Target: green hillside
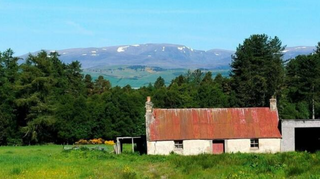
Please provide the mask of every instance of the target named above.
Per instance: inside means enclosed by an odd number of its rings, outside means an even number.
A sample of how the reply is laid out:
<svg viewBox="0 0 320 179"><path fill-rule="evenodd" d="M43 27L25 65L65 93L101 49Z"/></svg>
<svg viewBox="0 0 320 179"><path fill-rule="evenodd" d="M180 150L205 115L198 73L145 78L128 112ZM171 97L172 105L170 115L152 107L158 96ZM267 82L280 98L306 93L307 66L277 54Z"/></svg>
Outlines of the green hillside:
<svg viewBox="0 0 320 179"><path fill-rule="evenodd" d="M170 84L171 80L180 75L186 74L188 71L188 69L166 69L157 67L137 66L107 66L109 67L94 68L84 69L82 74L90 74L95 81L100 75L107 79L111 82L112 86L119 86L123 87L129 84L132 87L139 87L148 85L150 83L154 83L159 76L165 79L166 85ZM220 69L212 70L202 69L203 73L204 72L212 71L214 77L217 73L221 73L224 77L229 75L229 69Z"/></svg>

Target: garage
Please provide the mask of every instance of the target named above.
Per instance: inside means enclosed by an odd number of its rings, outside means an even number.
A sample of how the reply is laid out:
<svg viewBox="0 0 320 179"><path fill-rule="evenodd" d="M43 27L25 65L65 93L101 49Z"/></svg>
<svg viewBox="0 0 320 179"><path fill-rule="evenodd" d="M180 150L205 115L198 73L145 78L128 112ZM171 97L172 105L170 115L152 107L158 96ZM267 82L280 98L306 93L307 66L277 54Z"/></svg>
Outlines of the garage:
<svg viewBox="0 0 320 179"><path fill-rule="evenodd" d="M305 120L299 119L289 119L285 120L281 120L281 132L282 136L281 145L281 150L282 152L293 151L300 151L315 152L319 150L320 150L320 120L318 119L303 119Z"/></svg>
<svg viewBox="0 0 320 179"><path fill-rule="evenodd" d="M312 127L314 128L295 128L295 150L298 151L302 151L315 152L318 150L320 150L320 128Z"/></svg>

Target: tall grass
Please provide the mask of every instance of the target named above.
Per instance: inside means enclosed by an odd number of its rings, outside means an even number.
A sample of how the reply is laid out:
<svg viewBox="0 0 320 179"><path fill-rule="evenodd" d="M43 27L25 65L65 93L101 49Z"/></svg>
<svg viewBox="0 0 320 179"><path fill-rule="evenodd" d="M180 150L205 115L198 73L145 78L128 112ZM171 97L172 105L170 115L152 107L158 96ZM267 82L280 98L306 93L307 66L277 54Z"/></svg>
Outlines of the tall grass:
<svg viewBox="0 0 320 179"><path fill-rule="evenodd" d="M84 149L74 150L63 150L63 146L53 145L48 146L3 147L0 147L0 178L320 178L320 152L312 154L304 152L294 152L271 154L244 154L238 153L232 154L212 155L204 154L196 156L181 156L173 154L168 156L161 156L157 155L153 156L134 154L127 152L118 156L112 153L112 146L105 151Z"/></svg>

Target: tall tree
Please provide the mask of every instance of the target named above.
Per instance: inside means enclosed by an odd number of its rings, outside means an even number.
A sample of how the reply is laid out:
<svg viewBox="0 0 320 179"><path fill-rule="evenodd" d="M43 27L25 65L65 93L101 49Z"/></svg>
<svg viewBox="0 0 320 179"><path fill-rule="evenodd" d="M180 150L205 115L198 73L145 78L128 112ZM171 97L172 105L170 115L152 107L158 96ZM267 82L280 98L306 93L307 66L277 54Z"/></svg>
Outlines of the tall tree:
<svg viewBox="0 0 320 179"><path fill-rule="evenodd" d="M319 41L316 47L315 54L320 55L320 43Z"/></svg>
<svg viewBox="0 0 320 179"><path fill-rule="evenodd" d="M91 75L87 74L86 73L84 80L86 91L88 96L92 95L93 94L94 84L92 81L92 79Z"/></svg>
<svg viewBox="0 0 320 179"><path fill-rule="evenodd" d="M18 131L16 117L15 115L16 107L14 103L16 92L16 82L19 77L19 72L18 74L19 69L18 62L19 58L13 56L13 50L9 49L2 53L0 51L0 145L7 144L19 144L19 136L17 135Z"/></svg>
<svg viewBox="0 0 320 179"><path fill-rule="evenodd" d="M54 115L53 117L54 101L55 100L54 93L56 92L57 86L56 85L59 80L57 73L59 70L55 63L57 59L57 54L55 53L47 54L44 50L35 56L31 55L26 59L26 63L21 66L22 70L20 79L17 86L19 90L17 97L15 101L18 107L18 111L19 123L24 134L24 138L25 142L34 143L43 142L49 138L53 137L50 133L53 127L55 120Z"/></svg>
<svg viewBox="0 0 320 179"><path fill-rule="evenodd" d="M240 106L268 106L268 100L279 91L283 82L284 72L283 60L282 59L284 47L278 37L271 38L264 34L261 35L252 35L237 47L235 54L232 57L231 69L232 68L231 76L233 84L233 88L236 93L236 97L238 98L238 102Z"/></svg>
<svg viewBox="0 0 320 179"><path fill-rule="evenodd" d="M160 76L159 76L154 84L154 87L157 89L164 87L165 87L165 80Z"/></svg>
<svg viewBox="0 0 320 179"><path fill-rule="evenodd" d="M95 81L94 86L94 90L93 88L94 93L101 94L106 91L110 89L111 87L111 83L107 80L105 80L103 76L99 76Z"/></svg>
<svg viewBox="0 0 320 179"><path fill-rule="evenodd" d="M304 104L305 108L309 109L307 114L312 114L303 117L308 118L316 119L316 111L317 111L316 107L319 103L320 99L319 100L320 90L320 56L317 52L309 55L300 55L291 60L286 66L287 76L286 74L287 96L287 101L293 105Z"/></svg>

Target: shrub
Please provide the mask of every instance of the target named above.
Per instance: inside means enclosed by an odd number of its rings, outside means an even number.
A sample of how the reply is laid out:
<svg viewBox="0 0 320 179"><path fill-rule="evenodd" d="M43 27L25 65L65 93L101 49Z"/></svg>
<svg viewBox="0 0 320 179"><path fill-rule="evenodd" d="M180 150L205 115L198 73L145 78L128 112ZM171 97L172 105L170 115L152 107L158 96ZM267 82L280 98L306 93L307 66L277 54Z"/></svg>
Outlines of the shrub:
<svg viewBox="0 0 320 179"><path fill-rule="evenodd" d="M103 142L107 145L115 145L114 141L112 140L107 141Z"/></svg>
<svg viewBox="0 0 320 179"><path fill-rule="evenodd" d="M84 139L80 139L79 141L75 142L76 145L80 145L91 144L101 144L105 143L105 140L101 138L97 138L99 139L94 139L88 140L88 141Z"/></svg>
<svg viewBox="0 0 320 179"><path fill-rule="evenodd" d="M99 139L93 139L89 140L89 144L103 144L104 142L105 141L101 138L97 138Z"/></svg>
<svg viewBox="0 0 320 179"><path fill-rule="evenodd" d="M81 139L77 142L74 143L77 145L81 145L88 144L88 141L84 139Z"/></svg>

